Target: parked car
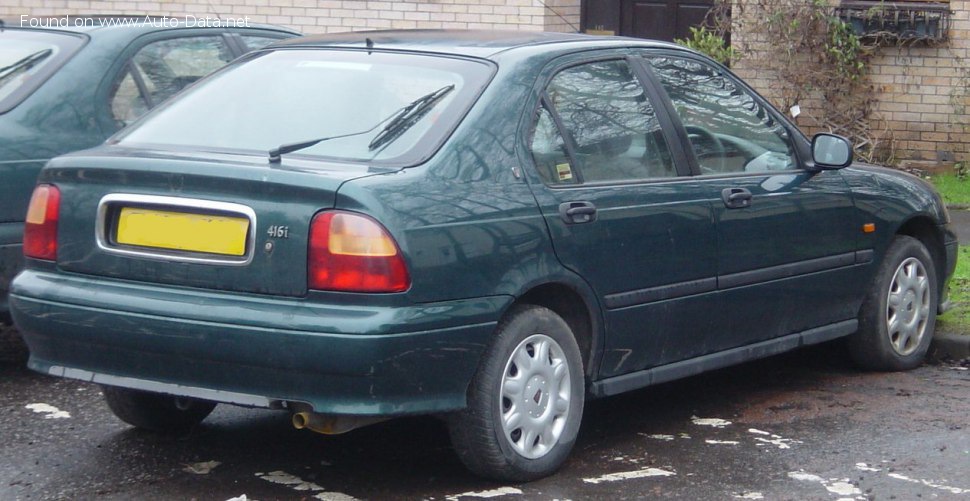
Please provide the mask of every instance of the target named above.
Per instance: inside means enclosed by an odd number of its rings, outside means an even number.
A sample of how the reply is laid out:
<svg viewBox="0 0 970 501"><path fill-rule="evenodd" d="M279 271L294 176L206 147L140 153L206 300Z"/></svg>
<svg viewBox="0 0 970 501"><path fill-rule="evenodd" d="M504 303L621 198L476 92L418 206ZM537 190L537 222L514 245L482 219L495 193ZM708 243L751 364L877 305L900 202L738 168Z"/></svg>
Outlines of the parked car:
<svg viewBox="0 0 970 501"><path fill-rule="evenodd" d="M564 462L577 437L586 398L607 396L842 337L861 366L878 370L912 369L923 361L955 262L957 246L942 199L924 181L901 172L852 162L851 146L839 137L823 133L810 140L730 71L693 51L665 43L574 34L392 31L301 38L249 54L167 103L99 148L56 158L43 170L29 207L25 238L26 269L12 282L13 315L29 346L34 371L102 384L108 407L125 422L150 430L175 431L196 426L218 402L289 410L295 426L334 434L397 415L436 414L446 418L457 455L474 473L500 480L528 480L548 475Z"/></svg>
<svg viewBox="0 0 970 501"><path fill-rule="evenodd" d="M92 25L87 27L47 28L19 28L15 20L0 29L0 192L0 320L8 320L7 295L9 282L23 265L21 245L27 204L39 171L48 160L58 155L98 145L109 136L200 77L222 66L243 53L299 34L287 29L269 26L226 28L189 27L173 18L166 18L166 23L153 23L150 18L99 17L90 19Z"/></svg>

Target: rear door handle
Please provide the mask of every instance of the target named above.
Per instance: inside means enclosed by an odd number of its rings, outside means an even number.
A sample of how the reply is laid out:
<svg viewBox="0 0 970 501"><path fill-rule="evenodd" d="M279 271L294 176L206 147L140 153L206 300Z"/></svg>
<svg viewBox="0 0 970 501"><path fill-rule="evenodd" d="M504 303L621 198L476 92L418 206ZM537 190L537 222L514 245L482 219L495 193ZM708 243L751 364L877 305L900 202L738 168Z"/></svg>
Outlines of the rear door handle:
<svg viewBox="0 0 970 501"><path fill-rule="evenodd" d="M591 202L583 201L561 203L559 206L559 213L564 222L568 224L577 224L588 223L596 220L597 209Z"/></svg>
<svg viewBox="0 0 970 501"><path fill-rule="evenodd" d="M744 188L725 188L722 192L722 199L726 207L730 209L741 208L745 208L750 206L753 198L752 192Z"/></svg>

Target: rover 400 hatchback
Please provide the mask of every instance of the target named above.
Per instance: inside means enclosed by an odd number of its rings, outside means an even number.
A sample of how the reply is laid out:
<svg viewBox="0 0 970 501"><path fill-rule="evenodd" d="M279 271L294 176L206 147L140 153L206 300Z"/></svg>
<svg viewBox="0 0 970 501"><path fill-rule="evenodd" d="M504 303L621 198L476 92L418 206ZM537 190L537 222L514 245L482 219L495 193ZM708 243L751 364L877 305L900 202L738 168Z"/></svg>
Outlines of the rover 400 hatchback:
<svg viewBox="0 0 970 501"><path fill-rule="evenodd" d="M858 364L876 370L902 370L918 366L927 350L955 262L956 242L940 197L922 180L897 171L852 163L852 147L841 137L823 134L810 140L727 69L694 52L659 42L563 34L416 31L360 33L296 39L244 56L160 107L101 147L53 159L42 171L27 214L24 247L27 268L12 282L13 315L29 346L32 370L101 384L111 411L131 425L165 432L197 426L218 402L288 410L295 426L334 434L398 415L433 414L446 418L457 455L472 471L490 478L526 480L550 474L567 458L580 427L585 399L615 394L841 337Z"/></svg>

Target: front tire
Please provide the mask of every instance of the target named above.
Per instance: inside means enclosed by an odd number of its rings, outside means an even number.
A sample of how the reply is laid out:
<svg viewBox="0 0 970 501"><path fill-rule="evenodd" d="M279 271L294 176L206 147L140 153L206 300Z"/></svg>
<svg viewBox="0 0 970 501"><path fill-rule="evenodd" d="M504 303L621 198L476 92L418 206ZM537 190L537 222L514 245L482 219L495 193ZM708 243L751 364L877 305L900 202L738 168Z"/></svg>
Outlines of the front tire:
<svg viewBox="0 0 970 501"><path fill-rule="evenodd" d="M938 285L934 264L926 247L917 239L901 235L896 237L890 245L860 311L859 330L847 339L850 353L857 364L869 370L892 371L908 370L919 366L924 359L935 330L936 315L938 300Z"/></svg>
<svg viewBox="0 0 970 501"><path fill-rule="evenodd" d="M581 422L585 392L582 358L572 331L561 317L545 307L525 305L514 307L499 325L493 345L488 349L469 388L467 409L449 417L449 429L453 445L461 461L473 472L484 477L501 481L528 481L550 475L560 467L573 447Z"/></svg>
<svg viewBox="0 0 970 501"><path fill-rule="evenodd" d="M102 393L112 413L121 420L136 427L160 433L184 433L200 423L216 408L216 402L174 396L118 387L102 386Z"/></svg>

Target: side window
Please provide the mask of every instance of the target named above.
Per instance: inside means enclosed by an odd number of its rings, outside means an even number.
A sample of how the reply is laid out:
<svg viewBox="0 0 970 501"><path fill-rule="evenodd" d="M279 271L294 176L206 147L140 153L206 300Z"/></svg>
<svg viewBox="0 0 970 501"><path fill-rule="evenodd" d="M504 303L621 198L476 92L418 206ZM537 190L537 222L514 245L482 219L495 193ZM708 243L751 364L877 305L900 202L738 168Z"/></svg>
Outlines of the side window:
<svg viewBox="0 0 970 501"><path fill-rule="evenodd" d="M559 131L550 112L543 106L539 111L531 145L532 153L540 175L545 182L551 184L570 184L578 182L577 177L573 175L572 169L562 136Z"/></svg>
<svg viewBox="0 0 970 501"><path fill-rule="evenodd" d="M144 95L140 91L130 66L124 72L121 77L112 93L110 100L110 108L112 116L119 126L127 125L148 111L149 107Z"/></svg>
<svg viewBox="0 0 970 501"><path fill-rule="evenodd" d="M279 38L256 35L240 35L240 38L247 52L261 49L272 43L273 43L283 39Z"/></svg>
<svg viewBox="0 0 970 501"><path fill-rule="evenodd" d="M122 125L126 125L151 108L172 96L193 82L223 66L234 58L232 53L221 36L195 36L162 40L148 44L136 53L110 95L109 101L113 117Z"/></svg>
<svg viewBox="0 0 970 501"><path fill-rule="evenodd" d="M671 100L687 132L703 174L774 171L798 168L788 131L753 96L715 68L697 61L673 57L655 57L648 60Z"/></svg>
<svg viewBox="0 0 970 501"><path fill-rule="evenodd" d="M677 176L674 165L652 105L626 62L622 60L613 60L585 64L565 69L554 77L547 90L547 95L564 128L563 133L571 143L573 156L571 168L576 169L582 182L598 182L625 181ZM567 162L558 162L551 174L554 182L575 182L576 173L563 171L571 165ZM556 129L550 118L547 126Z"/></svg>

